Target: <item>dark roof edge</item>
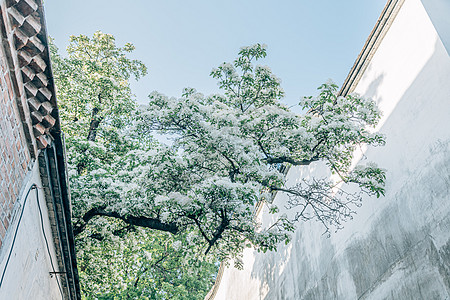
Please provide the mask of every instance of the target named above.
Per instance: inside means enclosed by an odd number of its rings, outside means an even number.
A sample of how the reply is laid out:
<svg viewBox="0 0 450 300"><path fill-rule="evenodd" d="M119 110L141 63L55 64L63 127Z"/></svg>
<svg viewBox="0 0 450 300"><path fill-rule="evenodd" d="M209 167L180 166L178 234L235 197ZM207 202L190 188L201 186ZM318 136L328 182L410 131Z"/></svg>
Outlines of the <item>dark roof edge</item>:
<svg viewBox="0 0 450 300"><path fill-rule="evenodd" d="M50 129L50 133L53 140L52 146L45 149L46 155L53 157L52 161L57 173L52 175L59 186L55 187L61 191L57 200L60 202L56 205L58 214L61 219L58 223L61 241L63 263L67 279L69 299L76 300L81 300L81 295L75 249L75 240L72 227L71 213L71 203L68 180L65 148L64 137L61 131L59 113L51 63L47 28L44 9L42 1L38 0L39 6L38 10L41 17L42 31L42 39L47 49L43 54L43 58L47 63L49 77L48 78L49 83L48 87L52 93L52 98L50 101L54 106L53 116L55 117L56 121L55 125Z"/></svg>
<svg viewBox="0 0 450 300"><path fill-rule="evenodd" d="M38 159L42 183L45 195L48 211L49 218L51 223L53 238L57 254L59 270L60 270L59 277L63 287L64 298L71 300L80 300L81 296L75 250L75 242L72 228L71 217L71 206L67 178L67 168L65 162L65 155L63 139L60 135L55 135L49 147L39 151Z"/></svg>
<svg viewBox="0 0 450 300"><path fill-rule="evenodd" d="M394 20L405 0L389 0L385 6L381 14L363 47L348 75L343 84L339 93L340 96L345 96L353 92L379 46Z"/></svg>

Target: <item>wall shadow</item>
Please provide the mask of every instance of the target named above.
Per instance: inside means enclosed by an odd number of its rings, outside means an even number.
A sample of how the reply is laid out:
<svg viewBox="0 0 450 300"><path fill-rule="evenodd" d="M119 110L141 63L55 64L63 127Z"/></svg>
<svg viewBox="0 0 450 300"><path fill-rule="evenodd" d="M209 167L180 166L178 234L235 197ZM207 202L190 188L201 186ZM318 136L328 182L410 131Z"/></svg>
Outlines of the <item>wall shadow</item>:
<svg viewBox="0 0 450 300"><path fill-rule="evenodd" d="M281 247L277 253L257 254L250 276L264 283L270 288L264 300L281 299L444 299L450 296L450 113L449 62L443 62L443 57L449 57L441 46L436 44L435 51L398 103L380 130L387 136L387 146L380 148L371 148L366 153L367 157L388 170L387 195L382 199L365 199L362 210L364 218L370 216L367 222L360 216L347 223L347 233L338 232L332 239L310 234L319 231L314 223L301 224L296 232L291 245ZM368 95L376 95L378 88L383 84L384 76L380 76L373 81L368 90ZM367 230L365 223L370 224Z"/></svg>

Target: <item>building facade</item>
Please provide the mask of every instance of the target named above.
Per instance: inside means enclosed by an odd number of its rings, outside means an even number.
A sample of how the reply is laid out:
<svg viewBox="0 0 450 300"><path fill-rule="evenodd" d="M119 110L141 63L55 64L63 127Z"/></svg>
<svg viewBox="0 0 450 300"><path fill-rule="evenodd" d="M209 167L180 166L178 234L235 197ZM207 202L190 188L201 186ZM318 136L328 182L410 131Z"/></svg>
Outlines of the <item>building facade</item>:
<svg viewBox="0 0 450 300"><path fill-rule="evenodd" d="M366 149L360 155L360 161L373 161L387 170L386 196L381 198L365 198L354 219L346 223L343 229L326 237L320 224L314 222L300 223L290 244L281 246L277 252L262 254L247 248L244 254L244 270L226 268L209 299L266 299L450 299L450 70L450 3L443 0L389 0L343 86L342 95L355 92L376 101L384 114L377 129L386 136L386 146ZM287 180L293 184L302 178L320 175L324 168L318 162L306 167L291 168ZM260 216L263 224L270 224L271 216L263 211ZM286 198L280 194L273 200L282 208Z"/></svg>
<svg viewBox="0 0 450 300"><path fill-rule="evenodd" d="M71 219L70 196L67 183L63 137L60 130L59 119L49 55L48 41L42 4L41 0L0 0L0 7L0 213L0 299L81 299L77 273Z"/></svg>

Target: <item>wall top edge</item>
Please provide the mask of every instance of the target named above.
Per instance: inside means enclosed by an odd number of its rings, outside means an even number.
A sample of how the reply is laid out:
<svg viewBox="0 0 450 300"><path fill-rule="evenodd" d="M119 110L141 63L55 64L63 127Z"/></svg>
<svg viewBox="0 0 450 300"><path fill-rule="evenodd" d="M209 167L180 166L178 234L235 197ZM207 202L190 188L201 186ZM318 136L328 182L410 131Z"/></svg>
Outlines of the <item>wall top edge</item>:
<svg viewBox="0 0 450 300"><path fill-rule="evenodd" d="M405 0L389 0L385 6L382 12L364 45L349 73L343 83L338 95L345 96L353 92L360 79L365 71L371 60L396 17Z"/></svg>

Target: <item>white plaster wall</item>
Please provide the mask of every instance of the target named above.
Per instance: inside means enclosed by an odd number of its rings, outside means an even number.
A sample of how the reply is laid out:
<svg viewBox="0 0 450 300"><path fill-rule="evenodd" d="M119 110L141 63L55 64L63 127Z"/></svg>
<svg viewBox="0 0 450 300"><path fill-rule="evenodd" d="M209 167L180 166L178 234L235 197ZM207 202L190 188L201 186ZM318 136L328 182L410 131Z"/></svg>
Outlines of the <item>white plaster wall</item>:
<svg viewBox="0 0 450 300"><path fill-rule="evenodd" d="M331 238L322 236L323 228L316 222L301 223L289 245L280 247L276 253L259 254L249 248L244 254L244 267L242 271L230 268L225 271L215 300L253 299L450 299L450 59L420 0L406 0L403 6L356 88L356 92L376 100L384 114L378 130L385 134L387 143L386 147L370 148L365 153L368 160L374 161L388 170L387 175L386 198L366 198L354 219L346 223L344 229L332 234ZM291 183L304 177L327 175L320 164L314 164L308 167L292 169L288 178ZM281 207L286 199L282 194L274 199ZM266 224L270 222L271 217L263 212L262 221Z"/></svg>
<svg viewBox="0 0 450 300"><path fill-rule="evenodd" d="M56 280L55 276L51 277L49 272L53 271L52 270L47 249L43 235L35 191L32 189L25 204L24 211L11 256L0 291L0 299L3 300L37 300L62 299ZM48 241L55 270L59 272L53 244L53 240L49 222L47 209L39 173L38 163L35 162L32 170L27 176L21 194L20 205L16 205L14 217L8 229L7 236L0 252L0 276L4 269L8 254L11 248L14 232L16 230L19 217L26 194L30 186L34 183L39 187L39 201L43 216L45 233Z"/></svg>
<svg viewBox="0 0 450 300"><path fill-rule="evenodd" d="M450 1L446 0L421 0L425 8L443 43L447 50L447 53L450 53Z"/></svg>

